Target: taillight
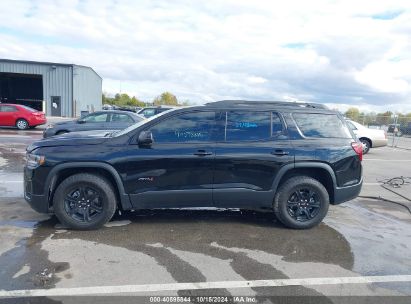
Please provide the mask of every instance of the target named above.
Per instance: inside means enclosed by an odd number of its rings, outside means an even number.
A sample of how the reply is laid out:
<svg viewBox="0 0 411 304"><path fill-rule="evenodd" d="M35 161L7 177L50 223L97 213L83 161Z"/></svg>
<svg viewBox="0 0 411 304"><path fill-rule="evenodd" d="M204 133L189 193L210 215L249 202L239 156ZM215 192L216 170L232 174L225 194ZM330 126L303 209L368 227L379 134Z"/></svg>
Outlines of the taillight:
<svg viewBox="0 0 411 304"><path fill-rule="evenodd" d="M362 161L363 157L363 148L362 143L354 142L352 142L351 145L353 149L356 153L358 156L360 161Z"/></svg>

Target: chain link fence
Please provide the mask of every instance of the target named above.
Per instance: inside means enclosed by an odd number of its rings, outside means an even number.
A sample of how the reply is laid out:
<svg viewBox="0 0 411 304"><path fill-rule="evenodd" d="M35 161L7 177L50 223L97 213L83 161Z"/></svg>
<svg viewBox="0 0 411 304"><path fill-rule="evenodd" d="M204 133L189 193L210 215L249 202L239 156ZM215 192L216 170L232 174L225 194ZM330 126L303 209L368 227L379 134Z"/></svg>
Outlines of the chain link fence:
<svg viewBox="0 0 411 304"><path fill-rule="evenodd" d="M374 129L381 129L386 131L388 140L388 146L406 149L411 149L411 117L408 116L398 115L385 116L381 115L357 115L359 116L349 118L369 128Z"/></svg>

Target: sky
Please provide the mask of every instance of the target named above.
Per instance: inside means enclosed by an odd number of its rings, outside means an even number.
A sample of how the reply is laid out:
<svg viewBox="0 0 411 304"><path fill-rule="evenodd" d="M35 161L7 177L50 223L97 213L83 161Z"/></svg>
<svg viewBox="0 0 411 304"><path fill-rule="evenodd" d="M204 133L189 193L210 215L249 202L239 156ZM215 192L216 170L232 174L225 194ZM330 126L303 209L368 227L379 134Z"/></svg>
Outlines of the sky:
<svg viewBox="0 0 411 304"><path fill-rule="evenodd" d="M289 0L285 1L241 0L146 0L128 1L116 0L104 1L71 0L61 1L0 0L1 13L0 24L0 58L81 64L92 67L103 79L103 91L110 95L118 92L127 93L145 101L150 101L165 91L170 91L181 100L197 104L224 99L273 100L320 102L342 110L354 105L364 111L411 112L411 0Z"/></svg>

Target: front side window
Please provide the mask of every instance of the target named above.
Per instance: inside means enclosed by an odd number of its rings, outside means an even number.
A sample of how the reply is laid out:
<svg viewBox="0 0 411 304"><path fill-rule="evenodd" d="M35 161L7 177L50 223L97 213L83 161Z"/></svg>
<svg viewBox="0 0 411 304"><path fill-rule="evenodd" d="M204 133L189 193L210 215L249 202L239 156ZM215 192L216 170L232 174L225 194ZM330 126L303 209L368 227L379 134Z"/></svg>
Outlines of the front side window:
<svg viewBox="0 0 411 304"><path fill-rule="evenodd" d="M83 120L84 121L88 122L89 123L107 122L107 118L108 114L106 113L102 113L100 114L95 114L84 117Z"/></svg>
<svg viewBox="0 0 411 304"><path fill-rule="evenodd" d="M300 130L305 137L322 138L352 138L351 133L340 118L335 114L308 113L294 113L293 117L297 124Z"/></svg>
<svg viewBox="0 0 411 304"><path fill-rule="evenodd" d="M146 117L147 118L155 115L155 109L147 109L143 110L143 111L138 114L140 114Z"/></svg>
<svg viewBox="0 0 411 304"><path fill-rule="evenodd" d="M152 132L155 143L193 142L201 142L210 141L212 137L212 133L215 121L215 111L208 111L206 112L197 112L185 113L168 118L151 127L150 130Z"/></svg>
<svg viewBox="0 0 411 304"><path fill-rule="evenodd" d="M272 134L272 131L278 132L278 131L282 132L282 125L280 120L277 114L273 114L276 119L276 124L273 124L273 130L271 127L271 112L246 112L240 111L238 112L234 111L232 112L227 112L227 121L225 134L226 136L226 141L247 141L262 140L270 138Z"/></svg>

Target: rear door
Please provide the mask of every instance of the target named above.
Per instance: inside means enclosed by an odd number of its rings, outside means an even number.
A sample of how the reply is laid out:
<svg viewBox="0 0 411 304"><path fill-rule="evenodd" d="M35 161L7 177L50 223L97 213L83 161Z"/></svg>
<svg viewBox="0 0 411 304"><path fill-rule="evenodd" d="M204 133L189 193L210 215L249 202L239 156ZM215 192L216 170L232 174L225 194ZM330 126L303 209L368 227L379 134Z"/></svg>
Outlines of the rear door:
<svg viewBox="0 0 411 304"><path fill-rule="evenodd" d="M269 111L227 111L220 114L220 129L224 126L224 130L220 133L224 135L216 145L216 150L213 192L213 200L216 207L230 207L271 206L272 202L272 186L277 173L282 166L294 162L293 150L290 144L281 116L277 113Z"/></svg>

